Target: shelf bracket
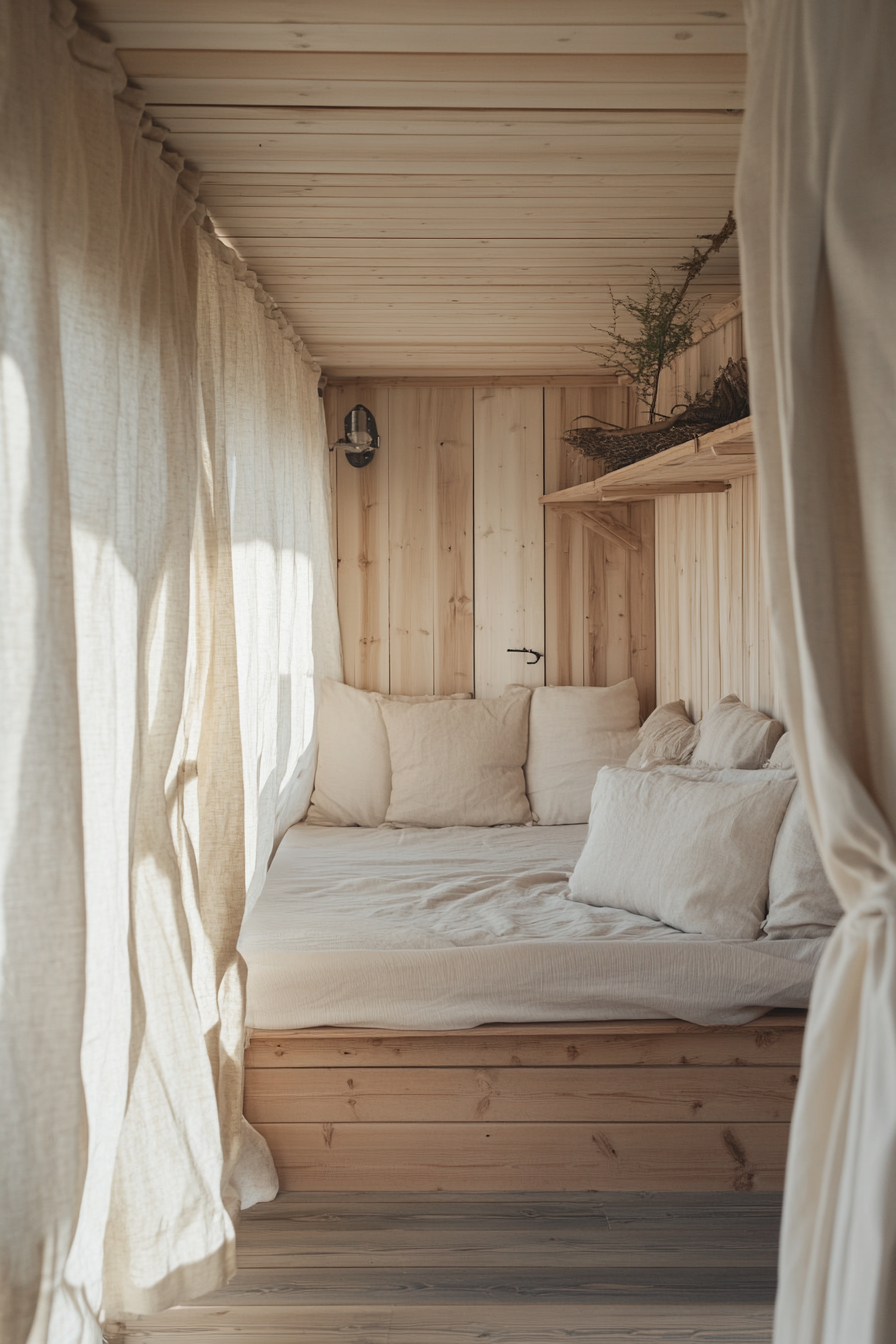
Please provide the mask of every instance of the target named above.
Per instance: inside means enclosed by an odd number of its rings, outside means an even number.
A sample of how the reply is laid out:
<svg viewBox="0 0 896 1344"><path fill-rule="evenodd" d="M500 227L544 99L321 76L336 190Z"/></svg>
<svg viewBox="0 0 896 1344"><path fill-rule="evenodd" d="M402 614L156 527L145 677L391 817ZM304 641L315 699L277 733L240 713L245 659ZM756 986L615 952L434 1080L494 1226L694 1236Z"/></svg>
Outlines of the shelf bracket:
<svg viewBox="0 0 896 1344"><path fill-rule="evenodd" d="M602 537L606 541L632 551L641 550L641 539L638 533L624 524L599 511L596 507L587 508L567 506L549 505L554 511L562 516L577 520L587 529Z"/></svg>

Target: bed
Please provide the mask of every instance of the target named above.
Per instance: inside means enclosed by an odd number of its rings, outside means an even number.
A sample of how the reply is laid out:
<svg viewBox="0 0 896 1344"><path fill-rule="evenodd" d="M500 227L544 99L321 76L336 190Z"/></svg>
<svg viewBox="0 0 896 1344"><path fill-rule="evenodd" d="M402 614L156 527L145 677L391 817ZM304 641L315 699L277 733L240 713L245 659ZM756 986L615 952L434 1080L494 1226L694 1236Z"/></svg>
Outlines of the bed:
<svg viewBox="0 0 896 1344"><path fill-rule="evenodd" d="M372 828L297 825L284 836L259 899L245 923L239 947L248 965L246 1116L267 1138L286 1189L774 1189L782 1184L789 1114L796 1085L805 1007L824 938L714 942L626 912L600 909L570 901L568 880L587 834L587 826Z"/></svg>

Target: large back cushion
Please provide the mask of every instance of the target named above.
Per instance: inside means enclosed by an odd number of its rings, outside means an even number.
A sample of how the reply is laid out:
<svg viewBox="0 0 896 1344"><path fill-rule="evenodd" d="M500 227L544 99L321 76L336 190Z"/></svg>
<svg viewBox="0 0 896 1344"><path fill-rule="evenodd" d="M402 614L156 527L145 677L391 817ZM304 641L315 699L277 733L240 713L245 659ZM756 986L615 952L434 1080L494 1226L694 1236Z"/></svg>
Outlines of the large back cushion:
<svg viewBox="0 0 896 1344"><path fill-rule="evenodd" d="M318 756L314 787L307 819L312 824L375 827L384 823L391 796L392 777L388 739L380 705L383 700L398 700L411 703L431 702L442 697L383 697L328 679L321 679L318 712ZM450 699L469 700L469 696L461 695Z"/></svg>
<svg viewBox="0 0 896 1344"><path fill-rule="evenodd" d="M511 685L500 697L491 700L449 701L415 704L382 699L380 705L388 736L392 770L392 792L385 820L394 824L431 827L518 824L531 821L523 770L527 752L530 689Z"/></svg>
<svg viewBox="0 0 896 1344"><path fill-rule="evenodd" d="M534 818L542 825L587 823L589 817L591 796L598 770L605 765L623 765L635 747L640 717L639 693L633 678L608 688L580 687L546 687L533 690L529 712L529 743L525 771L527 795Z"/></svg>

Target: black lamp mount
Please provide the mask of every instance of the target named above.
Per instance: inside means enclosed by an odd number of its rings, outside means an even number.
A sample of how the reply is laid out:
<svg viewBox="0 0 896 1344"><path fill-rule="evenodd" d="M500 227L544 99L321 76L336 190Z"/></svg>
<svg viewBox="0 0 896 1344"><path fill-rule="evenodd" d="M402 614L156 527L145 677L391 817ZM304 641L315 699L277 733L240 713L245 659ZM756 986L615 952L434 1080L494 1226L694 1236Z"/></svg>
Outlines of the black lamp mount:
<svg viewBox="0 0 896 1344"><path fill-rule="evenodd" d="M335 443L331 448L341 448L345 452L347 461L354 467L362 468L371 462L380 443L375 418L367 407L357 403L346 415L344 421L344 437Z"/></svg>

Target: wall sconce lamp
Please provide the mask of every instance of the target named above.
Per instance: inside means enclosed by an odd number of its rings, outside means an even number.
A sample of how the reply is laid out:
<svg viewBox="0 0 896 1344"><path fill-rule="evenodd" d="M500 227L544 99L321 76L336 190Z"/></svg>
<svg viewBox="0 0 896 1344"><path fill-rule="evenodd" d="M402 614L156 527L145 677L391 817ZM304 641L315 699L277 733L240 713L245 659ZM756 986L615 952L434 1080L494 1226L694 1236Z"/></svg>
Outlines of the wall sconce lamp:
<svg viewBox="0 0 896 1344"><path fill-rule="evenodd" d="M372 461L380 442L374 415L364 406L358 403L346 414L344 422L344 438L336 442L331 448L342 448L349 464L356 468L363 468Z"/></svg>

